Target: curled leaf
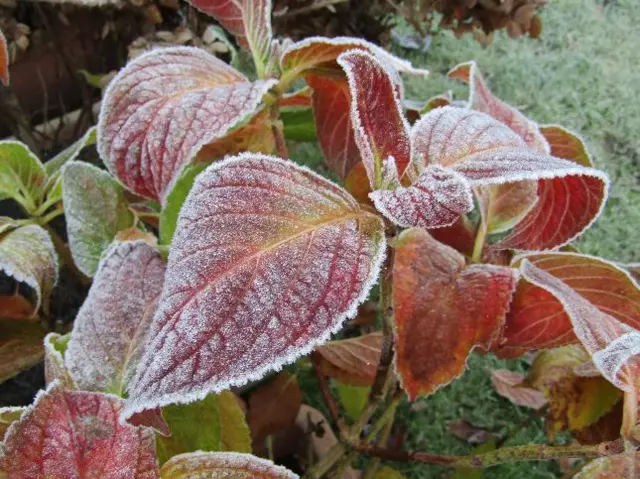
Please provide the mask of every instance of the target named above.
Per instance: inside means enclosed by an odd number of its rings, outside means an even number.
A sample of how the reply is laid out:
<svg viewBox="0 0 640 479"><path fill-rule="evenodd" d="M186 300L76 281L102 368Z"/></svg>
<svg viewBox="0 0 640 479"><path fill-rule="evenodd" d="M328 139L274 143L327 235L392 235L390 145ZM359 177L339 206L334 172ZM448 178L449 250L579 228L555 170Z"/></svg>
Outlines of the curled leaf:
<svg viewBox="0 0 640 479"><path fill-rule="evenodd" d="M593 162L584 141L576 134L559 125L545 125L540 127L540 131L550 145L550 151L552 155L561 158L570 160L583 166L589 167L593 166Z"/></svg>
<svg viewBox="0 0 640 479"><path fill-rule="evenodd" d="M170 403L194 401L213 391L219 391L254 380L310 351L340 327L345 319L353 316L377 277L384 252L384 227L379 217L362 209L348 193L308 170L287 161L268 156L247 153L212 165L199 175L182 208L169 258L165 285L146 348L130 396L127 414Z"/></svg>
<svg viewBox="0 0 640 479"><path fill-rule="evenodd" d="M298 476L285 468L277 465L270 461L253 455L233 452L218 452L214 453L198 452L194 452L174 456L160 469L161 477L167 479L193 479L199 477L206 477L214 479L231 477L241 479L297 479Z"/></svg>
<svg viewBox="0 0 640 479"><path fill-rule="evenodd" d="M320 369L326 376L333 377L344 384L360 386L371 385L375 377L380 356L383 338L381 333L377 332L352 338L327 342L316 349Z"/></svg>
<svg viewBox="0 0 640 479"><path fill-rule="evenodd" d="M115 243L102 261L88 295L75 320L72 334L65 357L65 363L73 378L82 390L106 391L120 395L126 392L140 357L163 284L165 266L159 254L146 241Z"/></svg>
<svg viewBox="0 0 640 479"><path fill-rule="evenodd" d="M507 370L496 370L491 372L491 380L494 388L498 394L506 398L514 404L520 406L531 408L536 410L544 407L547 403L547 399L543 393L531 387L524 383L525 379L524 374L514 372Z"/></svg>
<svg viewBox="0 0 640 479"><path fill-rule="evenodd" d="M48 333L44 339L45 384L49 385L56 381L60 382L65 388L73 390L77 388L76 384L65 364L64 358L70 337L70 334L62 336L56 333Z"/></svg>
<svg viewBox="0 0 640 479"><path fill-rule="evenodd" d="M516 271L507 267L477 264L466 266L464 257L453 249L436 241L425 230L414 228L402 232L398 242L393 273L393 287L395 315L396 368L404 388L411 399L431 393L450 382L464 372L467 357L475 346L488 349L499 335L517 279Z"/></svg>
<svg viewBox="0 0 640 479"><path fill-rule="evenodd" d="M203 146L223 137L239 121L255 112L265 92L274 85L274 80L250 82L240 73L213 56L199 49L187 47L173 47L149 52L138 57L117 74L106 91L102 103L98 128L98 147L101 157L112 173L126 186L138 195L162 201L181 170Z"/></svg>

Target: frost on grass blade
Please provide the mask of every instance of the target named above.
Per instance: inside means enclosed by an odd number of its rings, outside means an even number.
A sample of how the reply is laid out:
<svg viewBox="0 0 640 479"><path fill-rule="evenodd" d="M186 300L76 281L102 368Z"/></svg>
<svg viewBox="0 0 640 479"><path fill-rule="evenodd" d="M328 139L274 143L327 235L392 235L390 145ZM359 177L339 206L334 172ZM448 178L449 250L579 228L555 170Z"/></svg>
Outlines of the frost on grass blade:
<svg viewBox="0 0 640 479"><path fill-rule="evenodd" d="M608 190L608 177L601 171L581 166L573 162L537 152L527 147L517 135L503 124L483 113L452 107L443 107L432 111L415 124L412 130L412 140L413 154L427 164L437 164L451 168L466 178L473 187L497 185L516 182L537 181L538 201L517 224L512 233L494 247L500 249L549 249L565 244L578 236L594 222L604 205ZM500 222L513 222L513 218L503 217ZM515 209L516 218L521 215L521 210Z"/></svg>
<svg viewBox="0 0 640 479"><path fill-rule="evenodd" d="M65 357L66 365L80 388L84 390L101 390L120 395L127 391L127 387L141 354L162 288L165 266L159 254L144 241L116 243L107 253L101 263L88 295L75 320L72 335Z"/></svg>
<svg viewBox="0 0 640 479"><path fill-rule="evenodd" d="M540 132L544 135L550 146L550 153L554 156L572 161L586 167L593 167L593 162L584 141L576 134L558 125L545 125L540 127Z"/></svg>
<svg viewBox="0 0 640 479"><path fill-rule="evenodd" d="M46 230L36 225L27 225L11 231L0 237L0 270L17 281L25 283L34 290L37 300L33 313L34 316L40 307L47 313L50 294L58 279L58 259L54 244Z"/></svg>
<svg viewBox="0 0 640 479"><path fill-rule="evenodd" d="M377 332L348 339L332 341L318 347L315 353L320 370L327 376L335 378L342 383L350 385L363 386L372 385L380 358L383 339L381 333Z"/></svg>
<svg viewBox="0 0 640 479"><path fill-rule="evenodd" d="M162 479L190 479L199 477L216 478L261 479L296 479L300 477L287 469L268 460L253 455L234 452L217 452L213 453L201 452L195 452L178 455L172 458L160 469Z"/></svg>
<svg viewBox="0 0 640 479"><path fill-rule="evenodd" d="M390 220L402 227L411 227L436 228L449 226L455 223L461 215L471 211L474 206L471 186L464 178L453 170L435 165L430 165L423 169L418 179L411 186L405 187L400 186L393 190L376 190L369 195L378 210Z"/></svg>
<svg viewBox="0 0 640 479"><path fill-rule="evenodd" d="M632 327L640 330L640 292L635 282L625 271L611 263L595 257L579 254L558 252L533 254L516 257L511 265L517 268L524 257L534 266L550 274L570 287L579 295L603 312ZM570 320L561 302L548 291L522 279L517 287L507 319L503 346L500 351L522 352L533 349L547 349L577 342Z"/></svg>
<svg viewBox="0 0 640 479"><path fill-rule="evenodd" d="M564 281L535 265L525 257L520 267L523 278L534 285L552 294L562 305L571 322L575 334L590 355L595 365L606 379L625 392L632 392L636 388L637 375L640 369L640 330L620 321L614 316L614 312L620 314L617 309L610 311L596 306ZM639 303L634 301L634 308L637 312ZM628 302L627 298L621 298L617 301ZM637 316L631 319L636 324ZM636 295L640 295L639 290Z"/></svg>
<svg viewBox="0 0 640 479"><path fill-rule="evenodd" d="M355 142L354 133L351 121L351 104L348 80L341 77L325 76L310 74L305 76L307 83L313 88L312 101L318 141L322 149L327 165L340 178L344 180L352 169L360 160L360 153Z"/></svg>
<svg viewBox="0 0 640 479"><path fill-rule="evenodd" d="M155 456L153 435L149 431L119 423L118 418L123 403L117 398L99 393L72 391L65 391L60 384L55 383L46 390L39 393L33 405L22 415L21 419L10 426L5 436L4 449L4 467L9 477L17 479L95 477L110 477L148 479L159 477Z"/></svg>
<svg viewBox="0 0 640 479"><path fill-rule="evenodd" d="M393 273L395 317L396 369L401 381L411 400L419 396L432 393L463 373L468 355L475 346L488 350L500 334L511 297L517 281L517 271L511 268L485 264L466 266L464 257L453 249L436 241L425 230L413 228L403 232L399 238Z"/></svg>
<svg viewBox="0 0 640 479"><path fill-rule="evenodd" d="M198 177L182 208L169 257L165 285L146 348L130 393L127 415L146 409L175 402L187 402L202 398L211 391L218 391L256 379L307 353L341 327L344 320L353 316L378 275L385 245L383 224L379 217L363 210L348 193L308 170L287 161L264 155L244 154L212 165Z"/></svg>
<svg viewBox="0 0 640 479"><path fill-rule="evenodd" d="M44 353L45 381L47 385L51 384L55 381L59 381L66 389L77 389L76 384L65 364L64 358L70 337L70 334L62 336L56 333L48 333L44 340Z"/></svg>
<svg viewBox="0 0 640 479"><path fill-rule="evenodd" d="M5 86L9 86L9 57L7 43L6 39L2 31L0 29L0 80Z"/></svg>
<svg viewBox="0 0 640 479"><path fill-rule="evenodd" d="M222 137L243 118L254 113L264 94L275 82L274 80L250 82L240 73L213 56L199 49L187 47L174 47L148 52L129 63L113 80L104 95L98 128L98 149L107 166L120 181L137 194L151 199L163 201L169 187L182 168L204 146Z"/></svg>
<svg viewBox="0 0 640 479"><path fill-rule="evenodd" d="M351 99L351 120L357 145L368 175L372 188L380 188L382 181L382 162L390 157L394 157L399 177L402 176L411 159L409 135L409 126L403 114L395 85L390 72L372 55L363 51L354 50L341 54L337 61L345 71L348 81Z"/></svg>
<svg viewBox="0 0 640 479"><path fill-rule="evenodd" d="M508 126L524 140L528 146L542 153L549 153L549 146L546 140L539 130L538 125L530 120L516 109L496 97L489 89L475 62L471 61L457 66L449 72L448 76L462 81L470 85L470 93L468 103L469 108L486 113Z"/></svg>
<svg viewBox="0 0 640 479"><path fill-rule="evenodd" d="M119 232L133 225L133 216L128 207L123 188L111 174L88 163L80 162L72 162L65 166L62 173L63 199L69 244L74 262L80 271L91 278L96 272L101 256Z"/></svg>
<svg viewBox="0 0 640 479"><path fill-rule="evenodd" d="M271 56L272 42L271 12L272 8L272 0L188 0L188 2L203 12L213 17L227 30L236 37L238 43L252 53L258 72L263 72Z"/></svg>
<svg viewBox="0 0 640 479"><path fill-rule="evenodd" d="M0 142L0 200L10 198L18 202L26 212L32 213L36 210L42 191L47 179L47 175L41 162L29 149L26 145L18 141L6 140Z"/></svg>

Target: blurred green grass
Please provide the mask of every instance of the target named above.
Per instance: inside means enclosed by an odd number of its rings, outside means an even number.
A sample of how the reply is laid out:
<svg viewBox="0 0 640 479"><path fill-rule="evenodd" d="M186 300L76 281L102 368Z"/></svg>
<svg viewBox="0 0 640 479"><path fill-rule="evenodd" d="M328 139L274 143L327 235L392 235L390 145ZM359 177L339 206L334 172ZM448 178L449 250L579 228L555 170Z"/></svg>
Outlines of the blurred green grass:
<svg viewBox="0 0 640 479"><path fill-rule="evenodd" d="M581 251L621 262L640 261L640 252L636 238L640 221L640 32L640 6L636 0L611 1L605 8L602 0L550 0L542 15L544 28L540 40L525 38L512 40L499 33L491 45L485 49L468 36L458 40L448 31L435 36L428 52L423 54L395 47L393 52L431 70L428 79L409 78L406 85L406 98L423 100L451 89L457 99L466 99L467 87L446 78L446 72L458 63L475 59L488 80L494 93L539 123L558 123L581 134L586 141L597 166L609 174L612 184L609 200L600 220L576 243ZM526 364L520 360L501 361L491 356L483 357L472 355L465 375L428 398L417 401L419 411L411 410L407 403L399 409L398 422L408 426L407 448L454 454L470 453L472 447L449 433L447 423L462 419L501 436L531 418L506 444L511 445L545 441L543 423L528 410L514 406L494 393L487 370L506 367L526 371ZM528 462L497 466L483 472L485 478L542 478L561 477L560 468L553 462ZM449 470L433 466L390 464L412 478L440 478L449 476ZM292 145L292 158L323 172L320 152L311 145ZM309 398L315 405L317 398Z"/></svg>

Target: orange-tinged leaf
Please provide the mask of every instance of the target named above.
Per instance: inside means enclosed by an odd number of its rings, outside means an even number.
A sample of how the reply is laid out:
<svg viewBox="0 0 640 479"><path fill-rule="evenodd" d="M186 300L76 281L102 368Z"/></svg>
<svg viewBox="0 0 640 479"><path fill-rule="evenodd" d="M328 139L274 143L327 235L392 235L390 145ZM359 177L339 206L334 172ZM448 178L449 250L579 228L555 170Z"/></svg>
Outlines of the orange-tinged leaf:
<svg viewBox="0 0 640 479"><path fill-rule="evenodd" d="M312 107L312 89L308 87L305 87L298 90L284 95L279 99L277 104L279 108L294 107Z"/></svg>
<svg viewBox="0 0 640 479"><path fill-rule="evenodd" d="M640 330L640 292L635 282L624 270L608 262L595 257L580 254L555 252L530 254L525 257L532 264L559 279L579 295L603 312L635 328ZM550 292L525 280L520 280L506 322L503 350L511 350L546 349L577 342L570 319L561 302ZM523 256L514 258L513 266L517 267L521 263Z"/></svg>
<svg viewBox="0 0 640 479"><path fill-rule="evenodd" d="M360 153L356 144L351 119L351 105L348 79L341 77L309 74L304 77L313 90L312 99L318 140L323 152L326 162L330 169L342 179L346 178L349 173L360 160Z"/></svg>
<svg viewBox="0 0 640 479"><path fill-rule="evenodd" d="M475 238L475 228L467 216L462 215L450 226L432 229L428 232L438 241L452 247L464 255L471 256L473 251Z"/></svg>
<svg viewBox="0 0 640 479"><path fill-rule="evenodd" d="M35 314L37 312L32 304L23 296L19 294L15 294L11 295L0 295L0 319L26 320L33 319Z"/></svg>
<svg viewBox="0 0 640 479"><path fill-rule="evenodd" d="M358 202L363 204L372 205L369 195L371 192L371 188L363 161L360 161L355 164L345 179L345 188Z"/></svg>
<svg viewBox="0 0 640 479"><path fill-rule="evenodd" d="M540 127L540 131L550 145L550 151L553 156L573 161L583 166L589 167L593 166L593 162L584 142L577 134L570 131L559 125L545 125Z"/></svg>
<svg viewBox="0 0 640 479"><path fill-rule="evenodd" d="M393 274L395 319L396 367L403 386L411 399L430 393L447 384L464 372L467 357L474 347L489 348L500 332L513 290L517 280L516 271L507 267L475 264L466 267L464 257L453 249L436 241L425 230L414 228L403 232L399 238Z"/></svg>
<svg viewBox="0 0 640 479"><path fill-rule="evenodd" d="M320 346L315 350L319 358L318 364L321 370L325 375L335 378L342 383L350 385L363 386L371 385L375 377L380 356L383 338L381 333L377 332L349 339L332 341Z"/></svg>
<svg viewBox="0 0 640 479"><path fill-rule="evenodd" d="M9 86L9 57L7 43L6 39L0 29L0 80L5 86Z"/></svg>
<svg viewBox="0 0 640 479"><path fill-rule="evenodd" d="M524 374L515 372L508 370L496 370L491 372L491 380L494 388L498 394L506 398L514 404L520 406L526 407L538 410L547 404L547 399L543 393L531 387L524 383L525 379Z"/></svg>
<svg viewBox="0 0 640 479"><path fill-rule="evenodd" d="M253 455L234 452L194 452L175 456L165 463L160 472L162 479L183 479L208 478L215 479L219 478L250 479L295 479L299 477L287 469L270 461Z"/></svg>
<svg viewBox="0 0 640 479"><path fill-rule="evenodd" d="M538 201L537 188L537 182L527 181L510 183L477 188L476 192L483 221L488 234L499 233L509 230L525 217Z"/></svg>
<svg viewBox="0 0 640 479"><path fill-rule="evenodd" d="M351 100L351 120L355 137L355 141L368 174L371 186L375 189L380 188L385 178L382 177L383 161L392 156L397 170L397 177L401 178L411 159L411 148L409 140L409 125L403 113L392 76L393 72L389 70L371 54L364 51L355 50L339 55L338 62L345 72L347 77Z"/></svg>
<svg viewBox="0 0 640 479"><path fill-rule="evenodd" d="M527 118L518 110L499 99L491 92L475 62L471 61L457 66L449 72L448 76L462 81L470 85L470 93L468 103L469 108L486 113L513 129L531 148L543 153L549 153L549 145L539 130L538 125Z"/></svg>
<svg viewBox="0 0 640 479"><path fill-rule="evenodd" d="M312 172L291 162L264 155L246 153L211 165L198 176L182 208L169 256L165 285L143 358L129 396L128 414L178 401L191 401L248 381L258 379L309 352L340 328L346 319L354 316L378 275L385 248L384 225L378 216L361 208L347 192Z"/></svg>
<svg viewBox="0 0 640 479"><path fill-rule="evenodd" d="M437 108L450 105L453 101L451 90L447 92L447 93L435 96L430 98L426 103L422 111L423 114Z"/></svg>
<svg viewBox="0 0 640 479"><path fill-rule="evenodd" d="M173 47L151 51L140 56L130 63L113 79L104 95L98 128L98 149L103 160L113 174L126 186L140 196L163 201L177 175L203 146L223 137L241 120L255 112L264 94L276 80L249 82L246 77L215 57L199 49L188 47Z"/></svg>
<svg viewBox="0 0 640 479"><path fill-rule="evenodd" d="M56 384L39 393L33 405L24 413L19 421L13 423L6 433L4 445L4 467L11 478L19 479L89 477L126 477L148 479L159 477L154 448L154 438L150 431L120 423L118 417L122 404L118 398L98 393L74 391L65 391L61 385Z"/></svg>
<svg viewBox="0 0 640 479"><path fill-rule="evenodd" d="M47 331L41 327L39 323L20 321L0 321L0 383L33 366L42 360L44 352L42 343Z"/></svg>

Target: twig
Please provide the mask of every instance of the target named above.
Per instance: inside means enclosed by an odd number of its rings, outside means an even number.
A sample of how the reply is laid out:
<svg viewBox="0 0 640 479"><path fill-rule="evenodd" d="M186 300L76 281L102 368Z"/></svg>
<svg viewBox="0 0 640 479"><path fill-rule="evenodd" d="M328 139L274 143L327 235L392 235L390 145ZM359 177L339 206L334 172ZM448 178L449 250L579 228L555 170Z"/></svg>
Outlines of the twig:
<svg viewBox="0 0 640 479"><path fill-rule="evenodd" d="M323 399L329 410L333 421L337 426L341 434L345 427L344 418L341 416L340 411L333 397L329 388L329 384L326 377L319 368L317 358L312 356L313 367Z"/></svg>
<svg viewBox="0 0 640 479"><path fill-rule="evenodd" d="M346 3L350 0L324 0L322 1L316 1L311 5L290 10L278 16L289 19L289 18L309 13L317 10L335 5L342 3Z"/></svg>

